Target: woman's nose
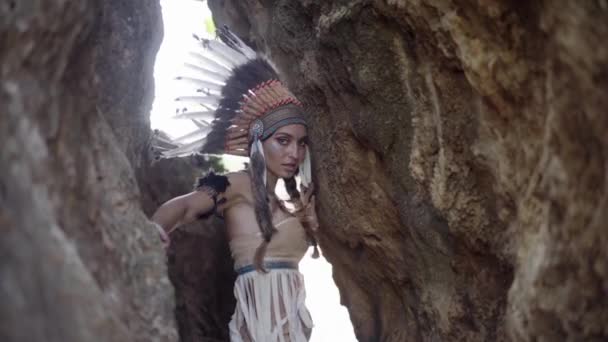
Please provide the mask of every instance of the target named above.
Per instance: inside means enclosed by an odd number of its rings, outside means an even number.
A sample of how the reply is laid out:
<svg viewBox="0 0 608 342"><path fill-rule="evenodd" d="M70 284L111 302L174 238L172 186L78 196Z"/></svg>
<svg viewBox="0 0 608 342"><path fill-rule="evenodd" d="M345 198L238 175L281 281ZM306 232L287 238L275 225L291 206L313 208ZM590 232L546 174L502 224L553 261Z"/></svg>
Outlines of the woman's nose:
<svg viewBox="0 0 608 342"><path fill-rule="evenodd" d="M288 148L287 152L289 157L297 160L298 156L298 144L293 144L293 143L289 145Z"/></svg>

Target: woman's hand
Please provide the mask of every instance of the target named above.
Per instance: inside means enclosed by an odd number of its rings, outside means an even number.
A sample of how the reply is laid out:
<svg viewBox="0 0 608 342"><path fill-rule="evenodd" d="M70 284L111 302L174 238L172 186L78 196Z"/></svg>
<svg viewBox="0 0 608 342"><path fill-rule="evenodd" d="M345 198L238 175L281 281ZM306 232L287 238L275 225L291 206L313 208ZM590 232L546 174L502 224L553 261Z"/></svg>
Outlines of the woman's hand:
<svg viewBox="0 0 608 342"><path fill-rule="evenodd" d="M159 234L160 239L163 244L165 251L167 251L170 245L170 238L167 232L157 223L153 221L152 222Z"/></svg>
<svg viewBox="0 0 608 342"><path fill-rule="evenodd" d="M310 183L308 187L301 185L301 200L302 208L298 212L298 216L302 223L306 224L309 229L313 232L317 231L319 226L315 208L315 196L313 195L314 189L314 184Z"/></svg>

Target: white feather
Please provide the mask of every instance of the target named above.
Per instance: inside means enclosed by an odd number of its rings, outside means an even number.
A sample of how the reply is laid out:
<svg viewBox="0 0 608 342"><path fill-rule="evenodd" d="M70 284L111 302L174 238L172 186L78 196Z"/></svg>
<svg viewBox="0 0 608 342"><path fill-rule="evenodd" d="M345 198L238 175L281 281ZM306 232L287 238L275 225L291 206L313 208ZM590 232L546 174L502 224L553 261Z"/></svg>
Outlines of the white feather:
<svg viewBox="0 0 608 342"><path fill-rule="evenodd" d="M217 76L215 77L220 76L224 79L230 78L231 72L226 71L225 69L221 69L214 66L208 65L195 60L188 60L184 63L186 64L187 63L189 68L193 70L199 71L203 70L203 71L215 74Z"/></svg>
<svg viewBox="0 0 608 342"><path fill-rule="evenodd" d="M202 103L201 102L200 106L209 111L211 111L215 112L217 110L218 106L217 104L215 105L210 105Z"/></svg>
<svg viewBox="0 0 608 342"><path fill-rule="evenodd" d="M189 54L195 61L201 65L207 66L208 65L215 69L223 70L228 74L232 74L232 64L222 63L218 61L211 58L214 53L208 50L204 50L199 48L195 48L194 51L189 52Z"/></svg>
<svg viewBox="0 0 608 342"><path fill-rule="evenodd" d="M164 137L157 135L152 138L157 141L165 144L177 146L172 140L173 139L168 139Z"/></svg>
<svg viewBox="0 0 608 342"><path fill-rule="evenodd" d="M194 84L195 85L200 89L207 89L212 91L221 92L223 85L217 84L209 81L198 79L199 78L189 77L180 76L176 78L179 80Z"/></svg>
<svg viewBox="0 0 608 342"><path fill-rule="evenodd" d="M300 177L302 184L307 188L312 181L311 170L311 158L309 148L306 148L305 155L305 157L303 161L300 165Z"/></svg>
<svg viewBox="0 0 608 342"><path fill-rule="evenodd" d="M173 142L177 144L182 144L187 142L193 139L199 139L206 136L211 130L211 126L206 126L208 127L203 127L187 134L179 137L175 139L174 140Z"/></svg>
<svg viewBox="0 0 608 342"><path fill-rule="evenodd" d="M208 127L212 125L208 122L204 120L191 119L192 122L199 128Z"/></svg>
<svg viewBox="0 0 608 342"><path fill-rule="evenodd" d="M215 52L215 56L219 57L221 60L231 64L234 67L245 63L249 60L247 57L218 41L210 40L205 43L209 50Z"/></svg>
<svg viewBox="0 0 608 342"><path fill-rule="evenodd" d="M215 111L201 111L197 112L186 112L178 114L173 117L175 119L200 119L210 121L212 121L214 118Z"/></svg>
<svg viewBox="0 0 608 342"><path fill-rule="evenodd" d="M202 95L185 96L181 96L176 98L175 101L184 102L190 102L198 104L214 105L218 104L221 98L220 96L211 94L206 94L204 95L200 94Z"/></svg>
<svg viewBox="0 0 608 342"><path fill-rule="evenodd" d="M175 149L162 153L163 156L167 158L176 157L181 157L186 156L199 151L206 142L206 137L192 142L181 146Z"/></svg>
<svg viewBox="0 0 608 342"><path fill-rule="evenodd" d="M152 144L152 147L156 150L157 150L161 152L169 150L170 149L154 144Z"/></svg>
<svg viewBox="0 0 608 342"><path fill-rule="evenodd" d="M219 84L223 84L222 85L226 83L227 77L224 75L208 70L196 65L189 63L185 63L184 65L185 67L194 71L199 75L206 80Z"/></svg>

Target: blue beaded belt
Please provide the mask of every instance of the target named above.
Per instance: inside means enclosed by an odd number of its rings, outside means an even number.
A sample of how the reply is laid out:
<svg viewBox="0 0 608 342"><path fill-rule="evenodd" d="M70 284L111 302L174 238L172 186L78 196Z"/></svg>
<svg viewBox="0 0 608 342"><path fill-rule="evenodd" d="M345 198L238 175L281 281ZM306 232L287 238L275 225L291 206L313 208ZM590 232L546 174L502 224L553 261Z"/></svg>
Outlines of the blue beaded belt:
<svg viewBox="0 0 608 342"><path fill-rule="evenodd" d="M293 269L298 270L298 264L294 262L288 261L268 261L264 263L264 268L268 270L269 269ZM255 265L246 265L235 270L238 275L242 275L256 270Z"/></svg>

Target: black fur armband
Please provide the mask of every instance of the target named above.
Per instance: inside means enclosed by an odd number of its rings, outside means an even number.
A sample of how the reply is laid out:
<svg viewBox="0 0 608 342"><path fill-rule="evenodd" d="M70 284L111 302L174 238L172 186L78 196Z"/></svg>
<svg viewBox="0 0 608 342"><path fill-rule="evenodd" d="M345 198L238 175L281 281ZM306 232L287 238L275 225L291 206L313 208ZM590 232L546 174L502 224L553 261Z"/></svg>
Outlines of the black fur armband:
<svg viewBox="0 0 608 342"><path fill-rule="evenodd" d="M196 191L203 191L207 193L213 200L214 204L213 208L207 212L199 214L198 219L205 219L209 217L215 213L217 216L217 206L225 202L226 200L225 198L218 201L218 196L226 191L228 186L230 186L229 180L226 176L220 175L216 175L212 170L208 175L198 178L194 187Z"/></svg>

